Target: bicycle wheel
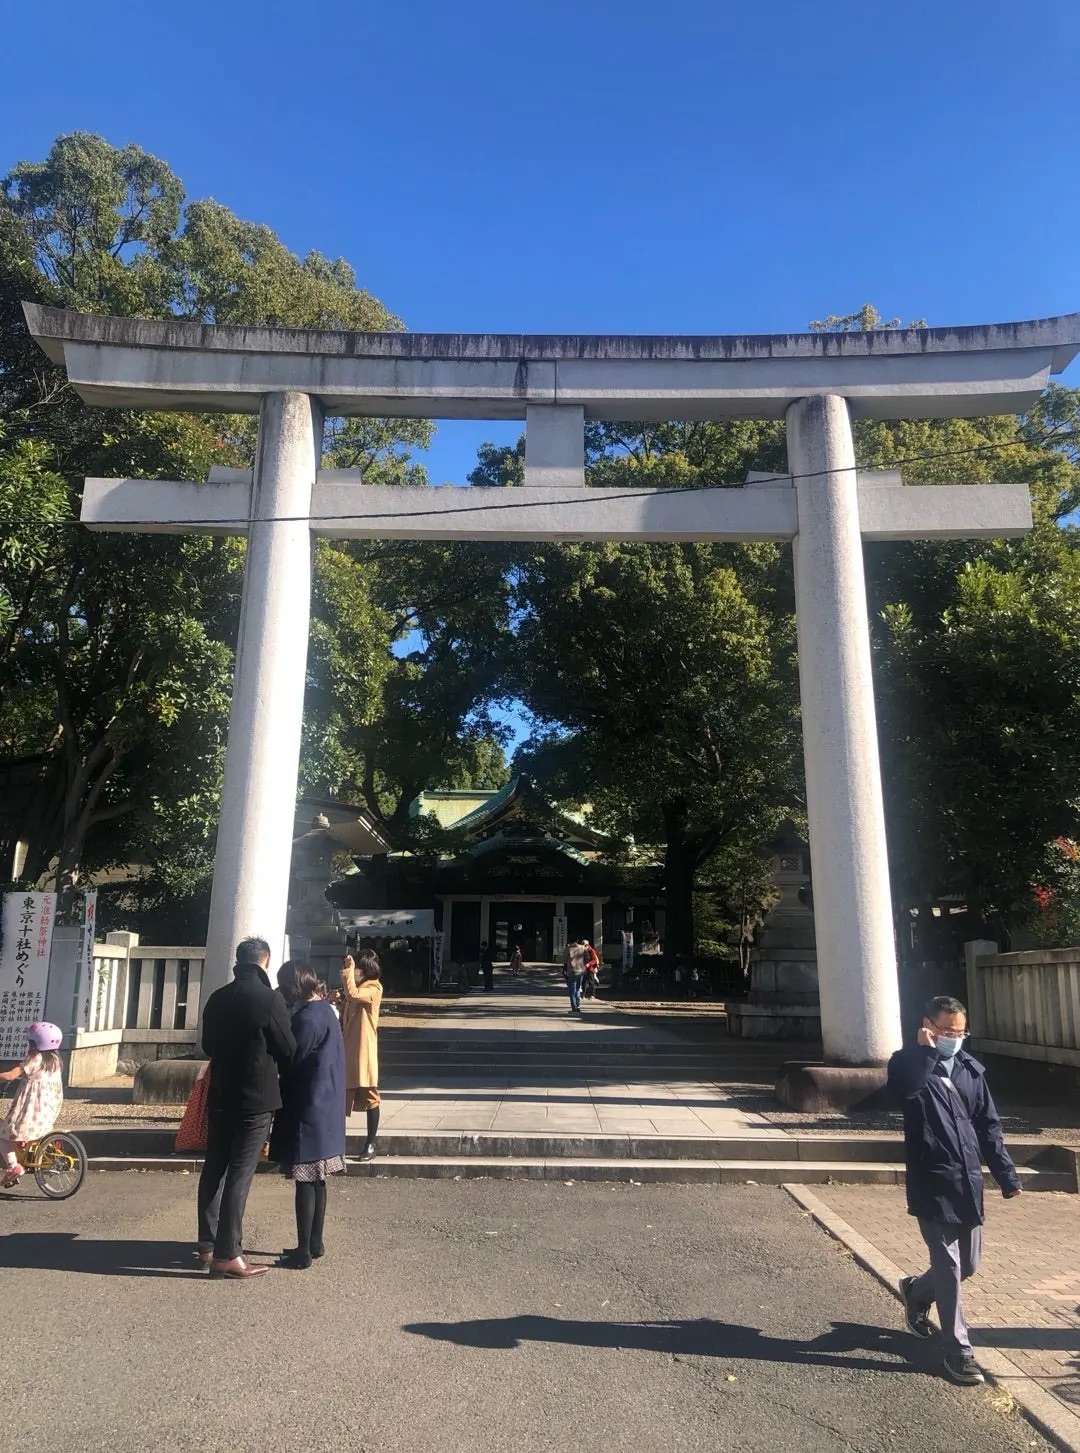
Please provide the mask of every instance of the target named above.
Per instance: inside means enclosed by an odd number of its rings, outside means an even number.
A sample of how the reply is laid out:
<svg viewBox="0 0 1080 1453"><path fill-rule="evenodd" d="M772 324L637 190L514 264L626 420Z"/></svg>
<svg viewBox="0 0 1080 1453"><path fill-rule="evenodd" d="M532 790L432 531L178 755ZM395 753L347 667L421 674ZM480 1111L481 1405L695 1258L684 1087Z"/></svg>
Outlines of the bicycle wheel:
<svg viewBox="0 0 1080 1453"><path fill-rule="evenodd" d="M78 1191L85 1177L87 1166L87 1155L84 1147L75 1135L64 1132L54 1132L39 1143L34 1174L38 1186L46 1197L57 1200L69 1198Z"/></svg>

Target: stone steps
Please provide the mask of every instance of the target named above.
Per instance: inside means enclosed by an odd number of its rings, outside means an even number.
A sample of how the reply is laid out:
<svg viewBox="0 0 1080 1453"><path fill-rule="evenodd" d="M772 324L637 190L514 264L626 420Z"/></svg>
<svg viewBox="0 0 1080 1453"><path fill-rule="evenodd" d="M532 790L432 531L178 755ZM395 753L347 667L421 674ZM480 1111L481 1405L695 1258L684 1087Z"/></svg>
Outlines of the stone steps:
<svg viewBox="0 0 1080 1453"><path fill-rule="evenodd" d="M388 1133L379 1136L379 1156L369 1164L350 1159L349 1174L428 1178L488 1176L500 1178L650 1180L690 1183L735 1182L826 1184L830 1183L903 1184L903 1140L898 1136L762 1136L732 1134L696 1137L446 1131ZM173 1128L120 1127L79 1131L95 1170L194 1170L201 1163L197 1157L173 1153ZM1033 1139L1010 1140L1010 1150L1027 1188L1076 1192L1080 1183L1080 1150ZM364 1143L362 1134L348 1134L347 1156L357 1157Z"/></svg>
<svg viewBox="0 0 1080 1453"><path fill-rule="evenodd" d="M418 1179L478 1179L621 1182L634 1183L778 1185L787 1184L849 1184L902 1185L903 1167L891 1162L734 1159L726 1160L638 1159L518 1156L381 1156L373 1162L347 1161L347 1174L357 1177L388 1177ZM151 1171L198 1172L202 1162L192 1156L105 1156L91 1158L91 1171L142 1173ZM1044 1171L1024 1167L1019 1170L1026 1191L1076 1191L1076 1178L1063 1171ZM274 1173L273 1167L263 1166L264 1173Z"/></svg>

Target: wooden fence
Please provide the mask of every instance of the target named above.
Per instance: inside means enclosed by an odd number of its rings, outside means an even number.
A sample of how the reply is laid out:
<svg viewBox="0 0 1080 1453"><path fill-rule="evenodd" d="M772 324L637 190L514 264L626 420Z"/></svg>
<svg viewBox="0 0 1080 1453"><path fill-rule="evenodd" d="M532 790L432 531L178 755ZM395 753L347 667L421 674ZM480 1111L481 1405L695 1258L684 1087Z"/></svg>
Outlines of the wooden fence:
<svg viewBox="0 0 1080 1453"><path fill-rule="evenodd" d="M995 945L987 940L966 944L968 999L971 1032L978 1051L1063 1065L1080 1066L1080 948L997 954Z"/></svg>

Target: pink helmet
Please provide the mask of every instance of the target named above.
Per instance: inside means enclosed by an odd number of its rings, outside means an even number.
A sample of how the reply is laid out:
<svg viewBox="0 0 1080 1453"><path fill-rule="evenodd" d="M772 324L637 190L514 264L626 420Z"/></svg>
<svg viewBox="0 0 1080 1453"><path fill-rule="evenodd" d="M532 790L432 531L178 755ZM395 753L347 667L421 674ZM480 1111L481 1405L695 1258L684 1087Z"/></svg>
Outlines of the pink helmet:
<svg viewBox="0 0 1080 1453"><path fill-rule="evenodd" d="M37 1052L54 1051L60 1047L63 1039L63 1034L59 1027L53 1023L41 1021L30 1025L27 1034L29 1042Z"/></svg>

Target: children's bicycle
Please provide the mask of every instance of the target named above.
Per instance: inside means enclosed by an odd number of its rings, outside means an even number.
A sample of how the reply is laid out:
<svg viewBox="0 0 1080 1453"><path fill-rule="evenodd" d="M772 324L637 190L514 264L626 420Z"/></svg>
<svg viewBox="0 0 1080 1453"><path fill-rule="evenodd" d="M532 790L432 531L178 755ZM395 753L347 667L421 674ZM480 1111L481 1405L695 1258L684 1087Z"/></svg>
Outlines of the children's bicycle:
<svg viewBox="0 0 1080 1453"><path fill-rule="evenodd" d="M49 1199L62 1200L71 1197L80 1189L86 1174L88 1159L85 1147L76 1136L68 1132L53 1131L48 1136L14 1147L18 1162L25 1172L31 1172L41 1192ZM12 1178L4 1177L0 1185L5 1189L20 1185L25 1176Z"/></svg>

